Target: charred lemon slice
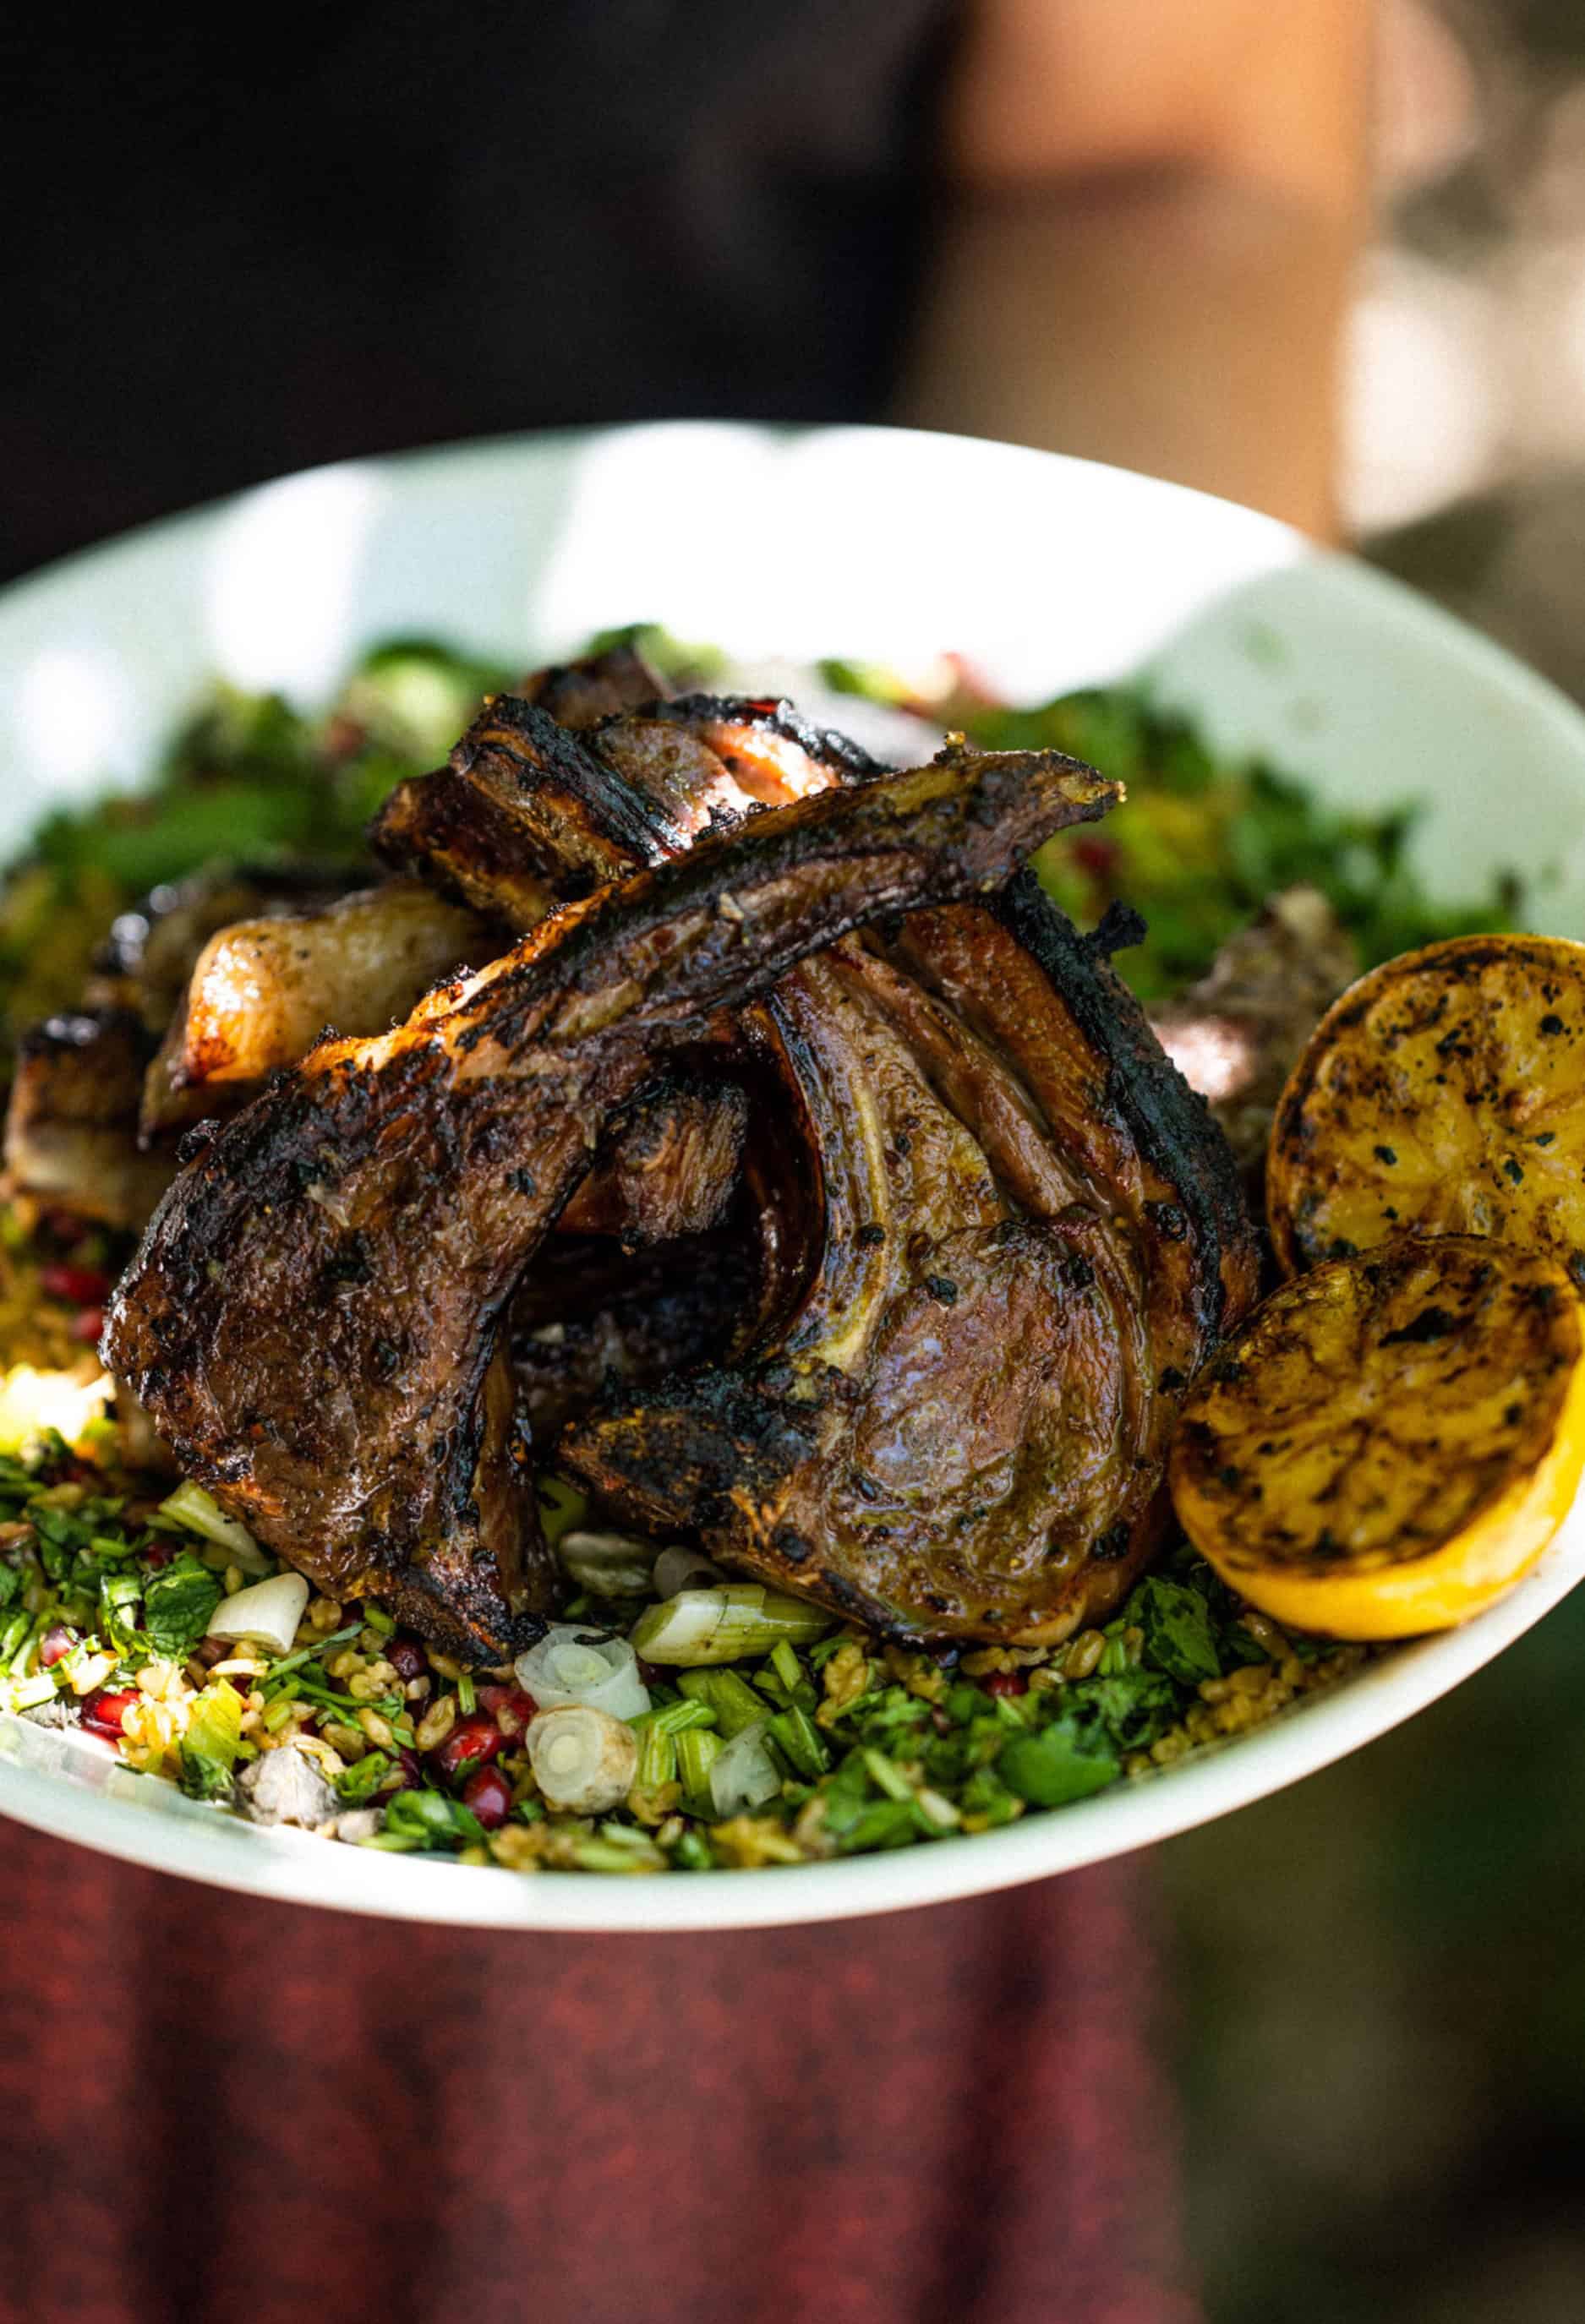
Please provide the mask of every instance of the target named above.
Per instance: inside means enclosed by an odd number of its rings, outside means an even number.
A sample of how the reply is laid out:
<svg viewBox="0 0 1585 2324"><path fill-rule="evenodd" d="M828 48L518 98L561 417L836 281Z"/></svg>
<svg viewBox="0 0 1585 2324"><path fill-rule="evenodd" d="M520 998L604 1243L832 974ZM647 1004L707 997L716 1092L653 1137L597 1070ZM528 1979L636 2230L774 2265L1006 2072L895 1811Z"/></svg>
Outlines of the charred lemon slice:
<svg viewBox="0 0 1585 2324"><path fill-rule="evenodd" d="M1323 1018L1289 1080L1274 1120L1266 1177L1267 1209L1274 1249L1285 1273L1382 1244L1399 1233L1489 1235L1549 1250L1585 1286L1585 944L1529 936L1480 936L1438 944L1383 964L1351 987Z"/></svg>
<svg viewBox="0 0 1585 2324"><path fill-rule="evenodd" d="M1169 1467L1173 1500L1190 1539L1229 1586L1278 1622L1349 1640L1385 1639L1453 1627L1502 1594L1537 1558L1570 1507L1585 1465L1585 1385L1580 1306L1563 1271L1547 1257L1473 1237L1414 1239L1319 1268L1286 1285L1259 1308L1219 1355L1186 1404Z"/></svg>

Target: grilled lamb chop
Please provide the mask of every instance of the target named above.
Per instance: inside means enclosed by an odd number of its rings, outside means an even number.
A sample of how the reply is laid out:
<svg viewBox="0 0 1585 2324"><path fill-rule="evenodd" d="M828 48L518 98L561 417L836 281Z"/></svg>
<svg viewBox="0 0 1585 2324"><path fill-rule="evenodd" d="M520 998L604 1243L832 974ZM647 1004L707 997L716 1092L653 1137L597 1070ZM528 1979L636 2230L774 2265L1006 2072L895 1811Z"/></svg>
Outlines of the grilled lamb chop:
<svg viewBox="0 0 1585 2324"><path fill-rule="evenodd" d="M700 696L622 713L575 735L533 701L505 696L492 700L456 747L446 770L398 785L371 827L371 841L383 858L520 929L533 926L555 902L581 896L634 867L683 853L704 830L732 825L755 809L875 776L879 768L846 739L807 726L787 704L731 701Z"/></svg>
<svg viewBox="0 0 1585 2324"><path fill-rule="evenodd" d="M718 1011L753 1001L800 960L865 920L994 889L1050 831L1103 814L1117 789L1058 753L975 754L950 747L931 768L800 802L565 910L476 978L427 999L403 1027L378 1039L323 1043L219 1131L171 1186L113 1301L104 1360L135 1390L164 1438L223 1505L338 1597L372 1596L452 1650L496 1660L530 1637L553 1593L501 1321L507 1304L609 1120L678 1045L695 1046Z"/></svg>
<svg viewBox="0 0 1585 2324"><path fill-rule="evenodd" d="M1156 1539L1163 1458L1183 1392L1219 1334L1252 1300L1256 1275L1253 1237L1228 1148L1095 946L1079 939L1027 874L996 906L915 912L886 943L848 939L786 977L751 1020L782 1067L820 1205L806 1273L745 1356L571 1425L559 1458L620 1513L652 1527L694 1527L722 1563L784 1584L891 1635L1048 1641L1110 1613Z"/></svg>
<svg viewBox="0 0 1585 2324"><path fill-rule="evenodd" d="M630 1254L607 1238L557 1237L546 1242L512 1305L507 1330L518 1399L537 1445L549 1445L564 1424L587 1411L604 1392L634 1393L677 1371L727 1354L755 1325L759 1300L759 1260L753 1236L734 1223L728 1230L693 1234Z"/></svg>
<svg viewBox="0 0 1585 2324"><path fill-rule="evenodd" d="M573 730L587 728L626 709L636 708L663 697L666 690L661 676L631 646L620 644L563 665L552 665L533 671L512 690L543 709L561 724Z"/></svg>
<svg viewBox="0 0 1585 2324"><path fill-rule="evenodd" d="M562 1213L559 1226L566 1233L616 1237L629 1249L702 1234L721 1222L736 1192L747 1120L747 1100L739 1084L679 1071L660 1075L631 1118L619 1124Z"/></svg>
<svg viewBox="0 0 1585 2324"><path fill-rule="evenodd" d="M114 1228L142 1228L172 1174L169 1158L139 1152L135 1134L139 1098L153 1041L139 1015L127 1009L106 1008L69 1012L50 1019L22 1036L6 1112L4 1149L8 1177L15 1194Z"/></svg>

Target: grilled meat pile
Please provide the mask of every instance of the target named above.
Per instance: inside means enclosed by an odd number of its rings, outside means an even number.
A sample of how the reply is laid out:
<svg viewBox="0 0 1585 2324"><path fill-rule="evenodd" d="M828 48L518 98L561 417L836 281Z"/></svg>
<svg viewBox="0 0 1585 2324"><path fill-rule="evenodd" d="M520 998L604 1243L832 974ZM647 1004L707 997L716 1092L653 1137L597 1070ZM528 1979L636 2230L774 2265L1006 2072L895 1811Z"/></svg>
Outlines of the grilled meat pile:
<svg viewBox="0 0 1585 2324"><path fill-rule="evenodd" d="M128 1217L169 1185L112 1307L104 1353L190 1474L332 1595L369 1595L451 1652L490 1663L531 1639L556 1600L533 1482L542 1466L577 1474L612 1517L691 1534L728 1567L777 1582L897 1637L1057 1638L1117 1603L1157 1539L1163 1453L1188 1381L1255 1291L1254 1240L1226 1142L1108 964L1106 934L1081 940L1019 866L1052 831L1106 813L1117 788L1057 752L982 754L951 743L931 766L899 776L781 703L664 692L624 650L538 675L488 704L440 773L399 787L371 834L393 879L364 894L255 899L192 931L160 992L116 991L117 1072L96 1117L65 1034L14 1096L7 1151L14 1176L51 1104L93 1133L93 1172L117 1157Z"/></svg>

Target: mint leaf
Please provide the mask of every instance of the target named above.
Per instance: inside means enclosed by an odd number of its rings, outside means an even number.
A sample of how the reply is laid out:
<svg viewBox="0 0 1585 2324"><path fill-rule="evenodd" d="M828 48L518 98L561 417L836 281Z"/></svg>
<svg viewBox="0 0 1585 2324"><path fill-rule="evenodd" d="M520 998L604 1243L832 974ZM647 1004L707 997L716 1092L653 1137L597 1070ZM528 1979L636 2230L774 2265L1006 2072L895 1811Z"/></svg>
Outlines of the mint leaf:
<svg viewBox="0 0 1585 2324"><path fill-rule="evenodd" d="M143 1583L144 1627L157 1653L174 1660L184 1660L205 1633L223 1592L218 1577L192 1554L184 1552Z"/></svg>
<svg viewBox="0 0 1585 2324"><path fill-rule="evenodd" d="M1007 1789L1033 1805L1050 1808L1062 1805L1104 1788L1120 1776L1120 1764L1094 1723L1067 1712L1038 1733L1013 1737L997 1757L996 1772Z"/></svg>

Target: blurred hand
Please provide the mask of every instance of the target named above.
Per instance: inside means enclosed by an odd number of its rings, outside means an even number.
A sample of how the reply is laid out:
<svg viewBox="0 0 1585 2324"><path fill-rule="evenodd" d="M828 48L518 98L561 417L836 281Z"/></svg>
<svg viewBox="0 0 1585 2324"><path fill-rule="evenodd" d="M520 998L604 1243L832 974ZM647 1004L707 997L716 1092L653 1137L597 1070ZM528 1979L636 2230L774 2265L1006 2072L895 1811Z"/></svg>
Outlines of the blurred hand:
<svg viewBox="0 0 1585 2324"><path fill-rule="evenodd" d="M941 130L941 215L921 316L894 416L908 422L1010 438L1117 462L1245 501L1325 535L1332 530L1337 354L1350 266L1365 230L1370 0L975 0L949 92Z"/></svg>

